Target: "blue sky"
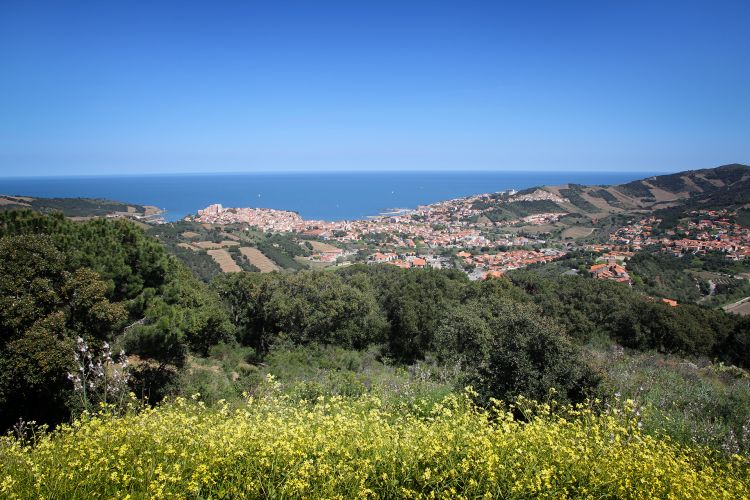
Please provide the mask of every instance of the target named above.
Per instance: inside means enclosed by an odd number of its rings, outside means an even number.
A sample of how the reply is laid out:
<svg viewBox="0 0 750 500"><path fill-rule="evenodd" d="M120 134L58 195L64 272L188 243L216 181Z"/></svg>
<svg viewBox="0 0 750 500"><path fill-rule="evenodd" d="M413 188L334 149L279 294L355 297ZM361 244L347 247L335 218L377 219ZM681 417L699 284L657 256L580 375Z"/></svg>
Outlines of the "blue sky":
<svg viewBox="0 0 750 500"><path fill-rule="evenodd" d="M0 5L0 175L40 175L331 169L356 170L400 169L681 170L750 160L750 1L692 1L347 2L48 2L4 0Z"/></svg>

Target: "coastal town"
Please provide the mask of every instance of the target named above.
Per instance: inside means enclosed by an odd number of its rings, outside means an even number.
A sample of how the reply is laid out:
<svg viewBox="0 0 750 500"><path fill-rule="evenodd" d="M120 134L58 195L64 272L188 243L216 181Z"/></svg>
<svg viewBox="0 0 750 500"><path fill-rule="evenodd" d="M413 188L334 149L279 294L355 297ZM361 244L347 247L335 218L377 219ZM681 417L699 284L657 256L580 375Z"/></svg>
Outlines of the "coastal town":
<svg viewBox="0 0 750 500"><path fill-rule="evenodd" d="M405 268L459 268L475 280L502 276L506 271L554 261L577 249L598 252L600 256L588 271L591 277L632 284L626 263L633 253L648 247L657 247L676 256L720 251L730 260L750 259L750 229L734 222L736 213L728 211L700 210L690 212L688 219L670 229L661 229L662 220L656 216L635 217L605 235L605 241L573 243L550 237L549 228L570 214L559 207L569 201L546 190L536 188L519 193L513 190L454 199L357 220L330 221L305 219L295 212L265 208L226 208L219 204L210 205L188 219L202 224L217 225L239 225L265 232L288 234L327 242L323 250L313 251L306 259L312 262L346 266L357 257L371 263L383 263ZM549 204L559 209L525 214L516 204ZM500 207L504 217L493 217Z"/></svg>
<svg viewBox="0 0 750 500"><path fill-rule="evenodd" d="M655 216L634 217L604 236L603 241L564 241L559 237L551 237L550 228L572 214L561 209L568 200L544 189L536 188L519 193L514 190L470 196L356 220L325 221L305 219L295 212L266 208L228 208L218 204L210 205L187 220L210 225L238 225L269 233L294 234L302 238L327 242L304 258L311 263L345 266L358 259L374 264L388 264L403 268L457 268L467 273L471 279L485 279L502 276L506 271L554 261L577 249L596 252L599 256L587 271L593 278L633 284L626 264L633 253L648 247L657 247L678 257L689 253L722 252L728 259L739 260L750 258L750 229L735 222L736 212L701 210L690 212L690 217L673 228L664 230L660 226L662 220ZM533 208L558 207L555 211L513 211L521 205L537 204ZM503 209L503 217L493 216Z"/></svg>
<svg viewBox="0 0 750 500"><path fill-rule="evenodd" d="M373 263L385 263L404 268L430 267L434 268L457 267L465 270L473 280L500 276L506 271L553 260L565 254L565 250L547 247L547 240L539 235L523 234L518 228L540 226L558 221L565 211L537 213L494 221L481 217L487 212L493 210L499 200L505 203L564 200L539 188L529 193L519 194L514 190L455 199L365 219L337 221L305 220L294 212L263 208L228 208L215 204L199 211L192 220L204 224L221 225L240 224L265 232L296 233L303 237L320 239L339 245L336 250L313 253L308 259L319 262L334 262L355 252L345 250L359 243L367 243L373 249L367 256L367 261Z"/></svg>

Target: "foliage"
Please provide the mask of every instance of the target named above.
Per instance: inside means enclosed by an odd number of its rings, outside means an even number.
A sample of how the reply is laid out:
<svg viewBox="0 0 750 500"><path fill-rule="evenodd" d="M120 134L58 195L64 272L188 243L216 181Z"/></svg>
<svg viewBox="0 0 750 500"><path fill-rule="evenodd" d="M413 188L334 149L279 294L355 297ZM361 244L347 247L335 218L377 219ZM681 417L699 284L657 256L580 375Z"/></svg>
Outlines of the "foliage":
<svg viewBox="0 0 750 500"><path fill-rule="evenodd" d="M12 209L13 210L26 208L30 207L39 212L48 213L59 211L69 217L80 217L103 216L113 212L127 212L129 207L134 208L137 212L144 213L145 207L138 205L129 204L105 199L91 198L33 198L29 200L6 196L5 198L12 203L0 204L0 211Z"/></svg>
<svg viewBox="0 0 750 500"><path fill-rule="evenodd" d="M646 198L652 196L651 190L639 180L637 180L628 183L616 186L616 189L626 195L638 198Z"/></svg>
<svg viewBox="0 0 750 500"><path fill-rule="evenodd" d="M649 180L655 186L670 192L679 192L688 190L683 178L685 175L684 171L679 173L657 176Z"/></svg>
<svg viewBox="0 0 750 500"><path fill-rule="evenodd" d="M179 245L195 240L200 241L220 241L225 238L221 236L219 230L209 230L197 223L184 221L178 221L165 224L153 225L148 229L147 234L157 239L169 253L175 256L187 266L197 277L206 282L221 274L221 269L211 256L205 252L183 247ZM182 234L189 232L198 235L194 238L187 238Z"/></svg>
<svg viewBox="0 0 750 500"><path fill-rule="evenodd" d="M701 298L701 292L695 280L690 274L685 272L690 266L690 259L676 257L668 253L643 251L636 253L628 262L628 270L640 279L635 282L637 288L650 295L675 299L681 303L686 302L694 302Z"/></svg>
<svg viewBox="0 0 750 500"><path fill-rule="evenodd" d="M742 319L728 315L721 311L684 303L675 308L653 301L623 285L607 281L580 277L542 278L529 271L519 271L510 275L513 281L528 292L540 306L546 315L553 317L575 338L582 342L611 339L626 347L642 350L654 349L667 353L716 356L724 360L747 366L747 356L742 348L750 335L747 323Z"/></svg>
<svg viewBox="0 0 750 500"><path fill-rule="evenodd" d="M569 188L560 189L560 194L569 200L571 204L584 211L585 212L598 212L599 210L597 207L582 197L581 192L582 191L581 186L577 185L571 184Z"/></svg>
<svg viewBox="0 0 750 500"><path fill-rule="evenodd" d="M702 448L684 448L643 434L639 429L640 421L631 401L598 415L586 406L560 407L524 402L522 421L500 407L491 412L480 411L463 396L450 396L438 404L414 408L387 405L378 397L316 399L316 403L294 402L275 394L272 379L267 389L234 410L223 404L214 409L181 398L159 407L119 417L105 411L82 419L51 434L38 433L30 444L14 437L2 437L0 491L5 498L54 497L261 497L332 497L355 498L371 496L415 498L432 496L509 498L550 497L708 498L748 496L750 470L747 460L738 456L725 458Z"/></svg>
<svg viewBox="0 0 750 500"><path fill-rule="evenodd" d="M129 400L128 374L127 370L128 362L125 352L121 351L119 355L113 356L109 343L104 342L99 353L93 353L89 346L82 337L77 337L74 355L76 369L68 374L68 379L73 382L76 403L78 403L80 411L95 411L100 404L110 405L114 408L124 408L125 402Z"/></svg>
<svg viewBox="0 0 750 500"><path fill-rule="evenodd" d="M452 272L406 271L389 266L352 266L340 273L308 272L291 275L257 275L239 274L224 276L212 284L229 309L241 343L254 347L258 355L263 356L274 346L319 344L361 349L369 345L385 343L386 354L402 363L413 363L436 353L443 362L469 367L467 378L476 384L485 398L523 394L533 397L542 397L553 384L566 399L580 400L585 389L596 384L595 377L588 374L578 355L578 349L551 318L545 318L524 293L505 279L472 284L463 275Z"/></svg>
<svg viewBox="0 0 750 500"><path fill-rule="evenodd" d="M727 275L748 271L748 264L740 261L729 261L722 252L711 252L698 256L687 255L680 257L653 249L645 249L636 253L628 262L628 269L635 278L635 287L648 295L671 298L683 302L699 302L706 304L719 304L728 302L731 297L741 298L748 295L741 295L747 286L744 280L734 280L726 276L717 276L706 273L721 273ZM710 289L708 279L714 280L713 296L708 297Z"/></svg>
<svg viewBox="0 0 750 500"><path fill-rule="evenodd" d="M653 435L667 435L672 439L685 445L699 444L722 450L727 454L738 453L750 456L750 375L747 371L719 363L715 364L702 360L691 361L672 356L649 353L624 352L618 348L609 350L593 350L588 353L589 360L606 375L601 388L604 397L611 398L613 394L619 397L635 399L643 408L643 430Z"/></svg>
<svg viewBox="0 0 750 500"><path fill-rule="evenodd" d="M155 241L144 236L143 231L130 222L122 220L110 221L103 219L96 219L82 223L73 223L66 219L59 213L46 216L27 211L13 211L0 214L0 236L30 234L43 234L48 236L56 248L63 253L68 268L88 267L98 272L109 284L108 296L115 301L134 299L147 288L158 288L164 284L167 270L168 259L162 247Z"/></svg>
<svg viewBox="0 0 750 500"><path fill-rule="evenodd" d="M257 248L266 256L280 267L286 269L300 270L306 267L305 265L295 260L293 256L291 256L278 247L266 242L257 243Z"/></svg>
<svg viewBox="0 0 750 500"><path fill-rule="evenodd" d="M589 193L591 196L603 199L609 204L613 206L617 207L622 205L618 198L612 194L612 193L605 189L592 189Z"/></svg>
<svg viewBox="0 0 750 500"><path fill-rule="evenodd" d="M492 209L481 214L487 217L490 221L494 222L519 219L518 218L539 213L562 213L566 211L551 200L537 200L533 201L517 201L498 204Z"/></svg>
<svg viewBox="0 0 750 500"><path fill-rule="evenodd" d="M389 266L372 266L356 265L344 269L339 273L346 281L357 283L372 290L376 297L389 326L386 337L389 354L400 361L410 363L418 359L423 359L432 347L434 336L442 318L451 307L464 299L470 282L464 274L457 271L404 270Z"/></svg>
<svg viewBox="0 0 750 500"><path fill-rule="evenodd" d="M188 349L205 354L213 343L234 339L234 330L220 300L178 262L167 255L159 244L130 222L99 219L81 223L72 223L59 213L47 216L27 211L10 211L0 214L0 301L0 325L2 329L0 399L15 403L2 405L0 425L7 427L20 417L58 423L68 413L65 404L73 385L66 378L73 356L73 339L80 336L96 352L105 341L115 341L130 354L136 354L145 362L142 372L153 372L146 363L157 363L152 379L167 383L165 376L181 364Z"/></svg>
<svg viewBox="0 0 750 500"><path fill-rule="evenodd" d="M509 300L498 294L486 294L470 300L454 309L446 318L437 332L436 351L443 360L450 362L458 362L465 366L469 381L473 383L485 400L491 397L508 401L520 395L532 398L543 398L550 389L555 389L565 401L582 401L586 391L597 384L596 376L588 370L577 348L570 341L563 330L553 321L541 315L539 310L532 305Z"/></svg>
<svg viewBox="0 0 750 500"><path fill-rule="evenodd" d="M87 339L97 348L105 340L111 338L125 319L126 313L121 304L111 303L106 296L107 287L93 271L82 267L70 273L66 268L64 255L56 249L48 237L31 235L0 237L0 348L0 426L8 427L20 417L45 421L60 419L66 415L65 396L68 385L67 376L73 356L73 338L80 337Z"/></svg>
<svg viewBox="0 0 750 500"><path fill-rule="evenodd" d="M214 286L227 305L238 331L238 338L243 344L253 346L260 355L266 353L273 344L280 341L289 341L295 344L319 343L359 348L382 339L386 324L379 312L374 296L364 283L360 286L346 283L337 275L325 272L306 272L291 275L269 274L246 274L226 275L215 281Z"/></svg>
<svg viewBox="0 0 750 500"><path fill-rule="evenodd" d="M750 209L745 208L738 210L736 220L737 224L739 224L745 227L750 227Z"/></svg>
<svg viewBox="0 0 750 500"><path fill-rule="evenodd" d="M263 391L262 381L272 373L285 397L295 401L314 400L321 396L356 396L372 394L391 404L414 404L417 400L438 401L454 390L458 379L457 372L433 363L419 363L409 366L394 364L382 357L379 345L363 350L355 350L317 344L302 346L281 345L274 348L259 363L253 349L235 345L225 344L212 347L209 358L189 358L186 369L181 372L178 384L182 395L200 393L202 400L211 405L221 400L236 402L245 394L256 394Z"/></svg>

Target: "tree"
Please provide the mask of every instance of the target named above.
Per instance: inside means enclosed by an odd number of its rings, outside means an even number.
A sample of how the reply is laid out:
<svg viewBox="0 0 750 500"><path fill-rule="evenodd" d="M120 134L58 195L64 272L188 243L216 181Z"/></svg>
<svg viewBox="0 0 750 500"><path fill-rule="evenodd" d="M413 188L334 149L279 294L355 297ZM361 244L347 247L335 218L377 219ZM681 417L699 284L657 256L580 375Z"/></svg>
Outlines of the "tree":
<svg viewBox="0 0 750 500"><path fill-rule="evenodd" d="M48 237L32 235L0 237L0 424L5 428L21 418L45 422L57 422L68 414L66 401L72 387L67 378L73 359L73 338L83 337L96 349L106 340L111 339L121 326L126 317L125 309L118 303L111 303L106 296L107 286L93 270L82 268L71 273L65 269L66 259Z"/></svg>
<svg viewBox="0 0 750 500"><path fill-rule="evenodd" d="M473 299L452 311L439 330L437 338L437 351L443 359L457 358L464 360L468 375L467 382L472 384L485 401L491 397L508 401L520 395L535 399L545 398L550 388L555 388L564 401L578 401L599 382L583 361L580 350L554 321L541 315L535 306L496 295L488 295Z"/></svg>
<svg viewBox="0 0 750 500"><path fill-rule="evenodd" d="M387 325L371 291L348 284L334 273L310 271L287 275L273 273L268 275L221 277L213 285L225 302L237 328L239 338L244 344L253 346L260 355L265 354L274 342L282 339L301 345L312 343L329 344L352 348L361 348L373 343L382 341Z"/></svg>

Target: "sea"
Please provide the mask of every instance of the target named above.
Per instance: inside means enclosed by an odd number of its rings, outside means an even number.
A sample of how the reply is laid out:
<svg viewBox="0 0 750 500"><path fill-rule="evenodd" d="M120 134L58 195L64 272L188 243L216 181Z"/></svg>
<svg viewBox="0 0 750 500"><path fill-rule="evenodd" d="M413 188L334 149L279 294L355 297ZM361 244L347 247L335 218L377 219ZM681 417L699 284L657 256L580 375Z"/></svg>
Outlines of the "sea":
<svg viewBox="0 0 750 500"><path fill-rule="evenodd" d="M359 219L468 195L545 185L572 183L591 185L618 184L655 175L661 172L550 171L416 171L382 172L293 172L271 173L190 174L57 177L0 178L0 194L39 197L82 197L103 198L136 204L157 206L165 211L164 218L168 221L179 220L211 204L219 203L226 207L260 207L295 211L305 219L324 220Z"/></svg>

